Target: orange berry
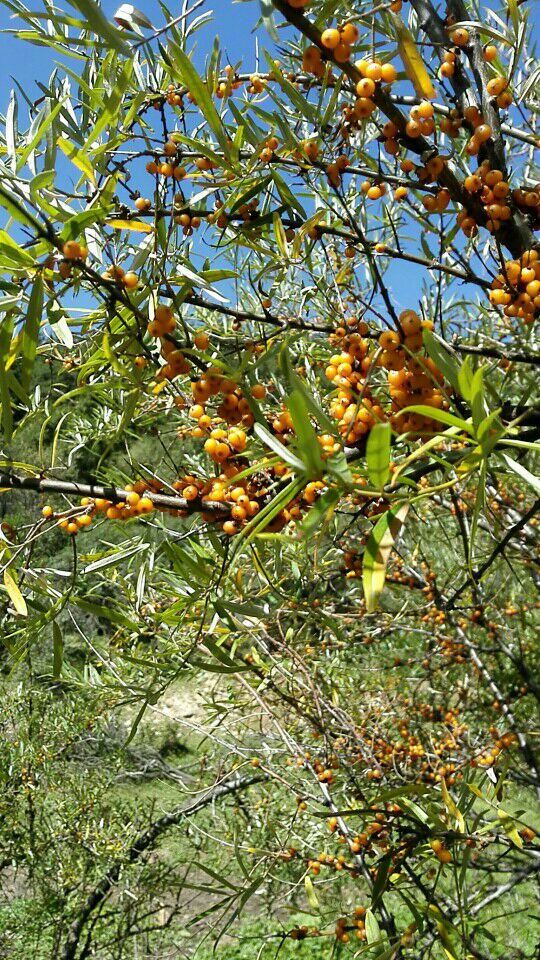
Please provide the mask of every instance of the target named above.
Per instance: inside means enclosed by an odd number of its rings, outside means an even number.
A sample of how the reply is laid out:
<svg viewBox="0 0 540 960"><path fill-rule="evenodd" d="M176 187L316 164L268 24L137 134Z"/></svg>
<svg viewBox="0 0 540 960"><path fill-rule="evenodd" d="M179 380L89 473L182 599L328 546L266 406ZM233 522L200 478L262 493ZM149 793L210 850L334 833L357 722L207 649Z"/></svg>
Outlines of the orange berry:
<svg viewBox="0 0 540 960"><path fill-rule="evenodd" d="M194 339L194 343L197 348L201 350L206 350L209 345L209 339L208 335L204 332L200 332L195 335Z"/></svg>
<svg viewBox="0 0 540 960"><path fill-rule="evenodd" d="M64 244L63 249L63 253L64 257L68 260L75 260L81 258L81 247L79 243L73 240L69 240Z"/></svg>
<svg viewBox="0 0 540 960"><path fill-rule="evenodd" d="M334 28L329 28L321 33L321 42L324 47L329 50L335 50L339 45L341 40L339 31Z"/></svg>
<svg viewBox="0 0 540 960"><path fill-rule="evenodd" d="M464 28L457 28L450 33L450 39L452 43L456 46L461 47L466 45L469 41L469 35L468 31Z"/></svg>
<svg viewBox="0 0 540 960"><path fill-rule="evenodd" d="M358 41L359 37L359 29L355 24L351 23L347 23L340 29L341 39L344 43L352 46Z"/></svg>
<svg viewBox="0 0 540 960"><path fill-rule="evenodd" d="M394 66L390 63L386 63L381 66L381 77L382 81L389 84L394 83L397 78L397 72Z"/></svg>

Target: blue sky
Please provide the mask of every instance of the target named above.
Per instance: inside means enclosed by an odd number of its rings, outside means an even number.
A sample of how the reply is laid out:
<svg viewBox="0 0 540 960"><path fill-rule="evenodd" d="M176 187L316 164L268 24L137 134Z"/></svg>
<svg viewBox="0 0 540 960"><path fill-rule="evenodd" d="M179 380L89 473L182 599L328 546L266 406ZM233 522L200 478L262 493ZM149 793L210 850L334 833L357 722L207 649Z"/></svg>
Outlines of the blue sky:
<svg viewBox="0 0 540 960"><path fill-rule="evenodd" d="M211 50L213 39L218 34L223 51L230 53L232 59L248 55L254 48L253 29L260 15L260 8L257 0L247 3L235 3L231 0L208 0L195 15L205 11L214 11L214 22L198 34L198 44L207 51ZM24 41L0 33L0 49L2 68L0 75L0 113L4 113L15 77L22 85L29 96L39 96L40 92L33 82L35 78L45 81L50 74L54 60L61 60L60 55ZM162 26L165 21L157 3L152 0L135 0L134 5L147 15L156 28ZM16 22L5 7L0 4L0 29L14 28ZM123 0L104 0L103 9L111 18ZM166 3L175 17L181 8L181 0ZM58 6L67 12L79 16L66 0L61 0ZM40 3L26 5L31 9L40 9ZM264 29L257 32L261 38L267 39ZM77 70L76 61L71 61L72 68Z"/></svg>
<svg viewBox="0 0 540 960"><path fill-rule="evenodd" d="M214 21L195 35L199 50L206 54L211 51L214 38L218 36L224 56L234 62L243 59L246 67L254 67L255 38L252 32L260 16L260 6L257 0L249 2L235 2L231 0L207 0L197 12L214 11ZM18 79L28 96L33 99L42 95L35 83L36 79L46 82L55 63L61 61L61 55L49 50L0 33L0 54L3 69L0 73L0 114L5 112L14 77ZM418 296L426 272L413 266L393 261L387 278L396 289L406 291L405 298L409 297L412 288ZM156 0L135 0L135 5L144 12L157 28L164 24L164 16ZM537 29L540 25L540 0L532 0L526 4L531 16L535 19ZM16 26L5 7L0 5L0 30ZM103 0L104 11L111 19L123 0ZM260 46L271 46L271 41L262 27L257 33ZM181 0L170 0L167 4L174 17L181 11ZM67 0L60 0L59 5L62 9L77 16L77 11L72 8ZM77 61L65 58L74 71L78 69ZM284 34L284 38L292 33L287 30ZM29 4L38 9L40 4Z"/></svg>

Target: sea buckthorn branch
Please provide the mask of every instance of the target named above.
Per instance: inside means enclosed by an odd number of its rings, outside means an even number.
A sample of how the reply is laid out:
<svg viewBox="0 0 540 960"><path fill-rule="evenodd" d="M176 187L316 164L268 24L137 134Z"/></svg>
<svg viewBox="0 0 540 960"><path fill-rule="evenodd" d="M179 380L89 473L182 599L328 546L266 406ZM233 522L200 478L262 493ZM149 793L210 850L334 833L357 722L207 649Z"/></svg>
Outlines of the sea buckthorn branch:
<svg viewBox="0 0 540 960"><path fill-rule="evenodd" d="M509 704L480 654L477 646L460 625L456 623L455 628L461 642L467 649L473 662L495 696L501 710L517 739L520 751L530 771L531 782L536 788L537 795L540 800L540 767L534 751L523 733Z"/></svg>
<svg viewBox="0 0 540 960"><path fill-rule="evenodd" d="M62 960L75 960L82 934L91 917L102 905L104 901L116 885L126 863L131 864L137 862L146 851L152 849L160 838L167 830L220 799L247 789L254 784L262 782L266 777L260 775L254 775L249 777L235 776L211 788L203 796L191 803L174 809L156 820L138 835L123 857L115 861L82 903L75 919L70 926L60 956ZM90 939L87 937L86 948L90 947Z"/></svg>
<svg viewBox="0 0 540 960"><path fill-rule="evenodd" d="M239 310L206 300L200 296L194 294L187 297L184 302L211 312L216 312L239 321L245 320L255 323L267 323L284 330L290 329L307 330L312 332L333 333L335 327L325 325L309 325L301 320L289 319L281 319L268 311L263 314L257 314L251 311Z"/></svg>
<svg viewBox="0 0 540 960"><path fill-rule="evenodd" d="M524 526L531 520L540 509L540 499L536 499L529 509L517 520L495 547L490 556L480 567L473 571L471 575L451 596L445 603L445 607L448 611L454 608L457 600L467 589L480 581L484 575L490 568L498 556L503 553L506 547L509 543Z"/></svg>
<svg viewBox="0 0 540 960"><path fill-rule="evenodd" d="M471 42L464 45L464 50L470 64L476 83L481 103L483 115L493 131L492 136L486 143L485 148L493 167L501 168L506 180L506 162L505 149L502 135L498 110L488 93L488 77L481 43L477 29L471 28L470 35ZM459 21L471 19L463 0L448 0L448 10Z"/></svg>
<svg viewBox="0 0 540 960"><path fill-rule="evenodd" d="M333 63L352 80L355 85L363 78L359 70L349 59L341 63L335 59L331 50L325 48L321 40L321 33L316 27L300 10L289 5L288 0L272 0L273 5L282 13L286 20L302 32L321 51L323 58ZM406 132L406 119L393 101L390 95L381 88L374 91L371 95L373 101L396 127L399 132L403 144L413 152L421 156L432 157L436 148L422 135L415 137L409 137ZM488 219L485 211L478 199L468 191L445 163L436 179L449 191L451 198L458 202L473 218L476 224L486 225ZM521 256L525 251L534 249L537 244L534 235L522 217L516 219L513 208L511 217L501 225L500 234L503 241L514 256Z"/></svg>
<svg viewBox="0 0 540 960"><path fill-rule="evenodd" d="M346 822L341 816L328 787L327 783L321 780L311 762L304 758L303 765L309 772L321 793L324 804L333 815L335 820L351 851L355 863L371 891L374 881L361 852L354 849L353 835ZM250 691L276 726L285 744L297 756L302 753L300 746L293 738L289 732L284 730L275 713L257 690L249 687ZM381 918L381 924L389 937L396 938L396 927L394 918L388 911L381 895L375 908ZM401 946L397 945L394 955L397 959L402 956ZM243 686L247 686L247 682L240 676L240 682Z"/></svg>
<svg viewBox="0 0 540 960"><path fill-rule="evenodd" d="M465 344L459 341L457 334L451 341L451 347L461 353L482 356L507 361L510 363L521 363L533 365L540 365L540 354L520 351L504 351L485 345L479 345Z"/></svg>
<svg viewBox="0 0 540 960"><path fill-rule="evenodd" d="M319 48L323 56L348 76L355 86L363 77L357 67L349 61L342 63L336 61L331 52L324 47L321 40L321 33L307 17L289 5L287 0L272 0L273 5L279 10L288 22L295 26ZM414 153L431 157L434 150L433 145L423 136L410 138L405 131L407 121L390 96L383 89L376 89L372 96L374 102L397 128L400 132L404 145ZM480 206L468 194L452 171L445 166L438 179L450 192L453 199L458 201L477 218L480 223L485 222L485 216ZM519 253L523 252L520 248Z"/></svg>
<svg viewBox="0 0 540 960"><path fill-rule="evenodd" d="M500 123L501 131L506 135L536 147L540 146L540 138L525 132L507 123ZM323 84L321 78L307 74L299 73L295 74L287 74L287 79L296 84L301 84L307 87L318 87ZM390 99L397 105L413 106L421 103L420 97L411 95L389 94ZM233 84L251 82L254 73L239 72L234 75ZM451 113L451 108L444 104L433 102L435 112L447 116ZM271 73L258 72L256 75L258 80L268 83L276 80L275 75ZM149 91L148 96L151 105L156 103L156 98L165 99L164 95L155 91ZM216 81L217 88L231 82L231 77L222 74ZM189 93L186 86L177 86L174 91L181 97ZM326 79L326 85L330 87L336 86L333 76ZM139 156L148 155L153 155L153 151L145 150L139 152ZM450 41L445 31L443 45L448 46ZM122 151L112 150L104 153L113 152L115 156L122 155ZM373 170L366 170L366 174L371 174ZM240 151L240 156L242 159L244 151ZM186 156L190 153L186 151L182 156Z"/></svg>
<svg viewBox="0 0 540 960"><path fill-rule="evenodd" d="M0 488L33 491L37 493L56 493L68 496L78 496L109 501L114 504L126 501L130 491L111 485L104 485L74 481L65 481L43 477L24 477L10 473L6 474L0 473ZM176 510L187 513L201 512L214 514L218 516L227 516L231 510L228 504L208 500L203 502L199 499L190 501L180 496L175 496L157 493L147 490L144 495L152 502L153 506L167 510Z"/></svg>
<svg viewBox="0 0 540 960"><path fill-rule="evenodd" d="M419 28L423 30L433 45L445 48L452 45L447 28L444 22L430 0L410 0L411 6L417 15ZM469 104L473 104L475 99L472 93L469 79L460 62L456 61L454 70L449 79L459 105L463 109Z"/></svg>
<svg viewBox="0 0 540 960"><path fill-rule="evenodd" d="M500 123L502 133L510 137L521 141L537 148L540 147L540 138L524 132L513 126L506 123ZM412 106L419 104L421 101L417 96L391 94L392 99L397 105ZM451 108L446 105L433 101L432 105L434 109L435 113L439 113L444 116L449 116L451 113Z"/></svg>
<svg viewBox="0 0 540 960"><path fill-rule="evenodd" d="M380 244L376 241L367 241L376 252L394 259L398 259L424 266L428 269L442 272L468 283L476 284L487 290L491 289L491 283L475 274L436 260L427 258L388 246L386 243ZM321 224L316 228L322 234L334 235L354 244L358 242L358 238L353 234L341 229Z"/></svg>
<svg viewBox="0 0 540 960"><path fill-rule="evenodd" d="M483 115L492 132L492 136L485 142L484 147L493 169L500 169L506 181L507 173L505 147L502 135L502 128L498 110L488 92L488 78L482 46L477 30L472 30L469 38L463 46L464 51L470 63L477 87ZM411 0L411 4L419 15L421 28L433 42L440 42L442 34L447 34L446 44L451 44L451 39L442 20L430 0ZM520 211L512 204L512 220L509 228L519 242L517 248L508 244L514 255L532 249L536 244L536 239ZM463 0L448 0L448 9L457 21L469 21L470 17ZM457 72L460 78L465 75L462 67L458 64ZM531 137L526 140L536 147L540 144ZM454 81L455 73L449 80ZM475 105L473 99L470 105Z"/></svg>

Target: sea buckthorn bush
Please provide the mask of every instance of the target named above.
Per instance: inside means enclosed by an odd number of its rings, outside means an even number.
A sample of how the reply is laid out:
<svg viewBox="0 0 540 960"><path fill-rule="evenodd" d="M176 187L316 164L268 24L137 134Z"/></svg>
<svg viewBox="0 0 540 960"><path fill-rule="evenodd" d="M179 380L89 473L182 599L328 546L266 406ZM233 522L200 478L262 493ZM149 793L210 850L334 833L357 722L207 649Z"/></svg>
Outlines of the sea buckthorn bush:
<svg viewBox="0 0 540 960"><path fill-rule="evenodd" d="M211 14L200 3L154 17L125 3L115 14L91 0L35 11L9 0L11 41L45 47L53 72L34 103L13 89L1 132L0 239L1 564L0 623L7 672L28 694L27 710L6 727L6 787L19 812L6 822L10 853L0 865L17 906L0 917L21 957L23 940L64 959L169 956L188 931L188 955L252 944L252 955L525 960L532 956L540 767L537 754L539 444L540 198L533 4L344 0L244 0L237 49L219 41L226 0ZM92 699L92 730L102 713L125 731L119 754L156 735L151 720L161 715L190 738L190 762L180 776L159 756L156 768L179 784L180 802L144 795L135 817L113 804L115 831L104 827L115 785L112 768L92 788L87 830L82 800L74 833L68 826L77 788L68 775L72 744L89 741L79 728L54 750L35 748L36 737L55 738L35 717L46 709L45 689L53 697ZM181 682L198 707L174 712ZM64 807L48 814L47 783ZM19 871L22 895L13 893L12 870Z"/></svg>

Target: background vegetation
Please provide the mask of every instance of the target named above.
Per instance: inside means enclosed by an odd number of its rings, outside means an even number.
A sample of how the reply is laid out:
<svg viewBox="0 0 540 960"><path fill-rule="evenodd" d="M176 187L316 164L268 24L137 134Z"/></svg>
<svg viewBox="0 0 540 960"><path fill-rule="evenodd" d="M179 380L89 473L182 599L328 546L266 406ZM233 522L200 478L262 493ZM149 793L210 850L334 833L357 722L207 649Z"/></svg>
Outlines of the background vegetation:
<svg viewBox="0 0 540 960"><path fill-rule="evenodd" d="M36 101L19 75L4 113L0 142L0 274L1 532L0 957L70 960L224 956L225 960L360 957L381 960L532 960L538 949L538 554L538 322L540 295L538 148L539 70L529 3L414 0L375 4L366 0L250 0L260 17L255 35L238 35L239 50L223 48L224 8L184 2L178 9L103 8L91 0L29 10L18 0L4 0L12 43L45 56L51 72Z"/></svg>

